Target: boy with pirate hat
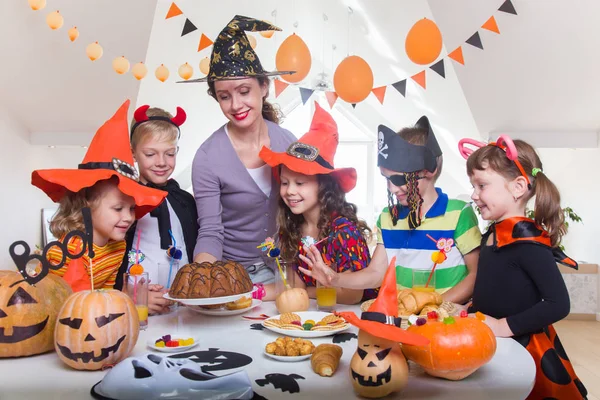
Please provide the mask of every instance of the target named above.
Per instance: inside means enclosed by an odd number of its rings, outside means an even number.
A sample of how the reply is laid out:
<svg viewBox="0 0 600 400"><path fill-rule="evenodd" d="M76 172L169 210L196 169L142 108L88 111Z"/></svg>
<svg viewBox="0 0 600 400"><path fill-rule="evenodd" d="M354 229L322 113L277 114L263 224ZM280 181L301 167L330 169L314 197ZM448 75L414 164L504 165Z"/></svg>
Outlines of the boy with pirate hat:
<svg viewBox="0 0 600 400"><path fill-rule="evenodd" d="M378 244L369 267L352 274L337 274L320 262L311 247L312 272L307 271L324 284L358 289L380 286L388 265L388 259L396 258L396 278L399 289L412 287L413 269L424 269L433 266L440 243L444 242L445 260L437 265L434 273L436 291L442 293L444 300L464 304L471 296L475 279L481 236L476 215L469 203L451 198L434 185L441 173L443 163L442 152L427 117L422 116L414 127L404 128L398 133L381 124L378 129L378 164L381 174L387 179L388 197L388 207L383 210L377 222L378 234Z"/></svg>

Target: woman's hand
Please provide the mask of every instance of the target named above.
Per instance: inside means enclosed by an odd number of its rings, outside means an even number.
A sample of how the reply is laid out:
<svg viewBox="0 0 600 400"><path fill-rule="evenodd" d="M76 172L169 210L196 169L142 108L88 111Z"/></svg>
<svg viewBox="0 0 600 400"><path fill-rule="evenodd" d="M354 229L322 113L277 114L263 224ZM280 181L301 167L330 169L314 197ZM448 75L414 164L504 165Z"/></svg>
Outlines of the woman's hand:
<svg viewBox="0 0 600 400"><path fill-rule="evenodd" d="M321 284L325 286L335 286L338 278L338 274L334 270L324 263L322 256L316 246L313 245L309 248L304 247L306 254L306 256L300 254L299 257L303 261L309 266L310 270L299 267L299 270L308 276L312 277L318 281Z"/></svg>

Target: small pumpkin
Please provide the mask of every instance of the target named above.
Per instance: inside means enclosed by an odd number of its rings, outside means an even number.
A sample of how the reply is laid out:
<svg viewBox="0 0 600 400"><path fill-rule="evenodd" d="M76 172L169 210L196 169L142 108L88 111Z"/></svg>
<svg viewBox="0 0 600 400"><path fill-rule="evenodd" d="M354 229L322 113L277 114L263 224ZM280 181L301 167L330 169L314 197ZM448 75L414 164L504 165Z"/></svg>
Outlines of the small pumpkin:
<svg viewBox="0 0 600 400"><path fill-rule="evenodd" d="M54 346L53 338L55 325L60 308L71 293L71 289L65 281L56 275L49 275L34 285L27 284L19 272L2 270L0 274L0 358L9 357L20 357L43 353L53 350Z"/></svg>
<svg viewBox="0 0 600 400"><path fill-rule="evenodd" d="M384 397L392 393L401 391L408 383L408 366L399 343L374 336L363 330L359 330L358 337L358 347L350 362L350 373L353 386L356 393L361 396L369 398L379 398Z"/></svg>
<svg viewBox="0 0 600 400"><path fill-rule="evenodd" d="M59 313L55 331L55 338L54 342L57 353L62 361L74 369L83 370L99 370L105 366L115 364L129 356L137 341L139 333L139 318L135 305L128 295L120 291L114 290L97 290L95 291L83 291L75 293L68 298Z"/></svg>
<svg viewBox="0 0 600 400"><path fill-rule="evenodd" d="M420 347L404 344L402 348L405 355L408 359L418 364L430 375L451 380L461 380L470 375L493 358L496 350L496 339L491 329L484 323L476 318L466 317L449 317L440 322L434 318L427 319L425 323L421 325L415 324L408 327L407 331L421 335L431 340L429 345Z"/></svg>
<svg viewBox="0 0 600 400"><path fill-rule="evenodd" d="M280 314L291 312L307 311L309 307L309 299L308 294L306 290L302 288L291 288L293 289L288 289L279 294L276 299L276 305L277 309Z"/></svg>

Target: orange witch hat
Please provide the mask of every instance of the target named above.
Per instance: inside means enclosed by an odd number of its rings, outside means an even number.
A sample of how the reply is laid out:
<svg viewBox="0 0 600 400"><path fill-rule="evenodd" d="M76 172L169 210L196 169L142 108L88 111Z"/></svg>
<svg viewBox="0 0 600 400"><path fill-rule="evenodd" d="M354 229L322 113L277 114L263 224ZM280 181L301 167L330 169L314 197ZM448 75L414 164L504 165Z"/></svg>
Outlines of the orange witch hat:
<svg viewBox="0 0 600 400"><path fill-rule="evenodd" d="M369 308L368 311L363 312L360 318L353 312L340 312L335 314L342 317L351 324L365 331L374 336L396 342L419 346L424 346L429 344L429 340L421 335L410 333L400 327L402 319L398 317L398 304L397 295L395 257L391 260L377 298Z"/></svg>
<svg viewBox="0 0 600 400"><path fill-rule="evenodd" d="M92 187L99 181L108 179L115 176L119 179L118 188L123 193L135 199L136 208L135 213L138 219L158 206L167 197L167 192L147 187L138 182L139 176L135 167L129 139L129 131L127 115L130 101L126 100L120 107L114 115L99 128L94 137L82 162L77 169L59 169L37 170L32 172L32 184L42 190L55 202L59 202L69 191L76 193L82 189Z"/></svg>
<svg viewBox="0 0 600 400"><path fill-rule="evenodd" d="M271 167L283 165L296 172L307 175L330 174L339 184L342 190L346 193L352 190L356 186L357 174L355 168L334 168L333 162L339 141L338 129L335 120L315 101L315 111L309 131L296 142L292 143L285 152L277 153L264 146L258 155Z"/></svg>

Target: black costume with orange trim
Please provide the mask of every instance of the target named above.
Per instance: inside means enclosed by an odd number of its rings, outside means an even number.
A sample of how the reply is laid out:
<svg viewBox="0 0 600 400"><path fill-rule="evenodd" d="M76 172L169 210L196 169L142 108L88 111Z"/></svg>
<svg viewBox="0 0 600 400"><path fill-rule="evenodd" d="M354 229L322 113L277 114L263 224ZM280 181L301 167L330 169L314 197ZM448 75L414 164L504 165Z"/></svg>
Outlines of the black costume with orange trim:
<svg viewBox="0 0 600 400"><path fill-rule="evenodd" d="M532 220L524 217L514 217L493 224L483 237L478 269L470 312L479 311L498 319L506 318L509 326L514 334L513 338L525 347L533 357L536 367L536 379L534 387L527 400L550 399L566 400L587 398L587 390L577 377L552 324L568 315L570 305L568 293L563 279L555 262L577 269L577 263L563 253L560 249L551 247L551 241L547 232ZM488 244L491 235L492 243Z"/></svg>

